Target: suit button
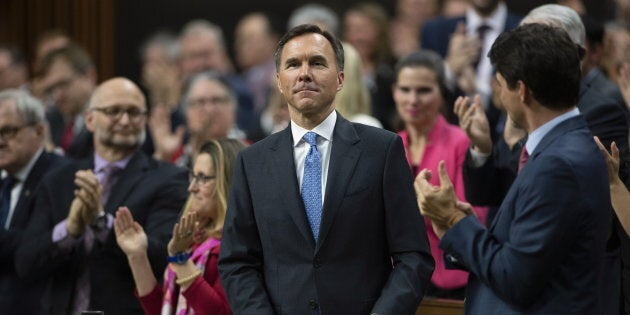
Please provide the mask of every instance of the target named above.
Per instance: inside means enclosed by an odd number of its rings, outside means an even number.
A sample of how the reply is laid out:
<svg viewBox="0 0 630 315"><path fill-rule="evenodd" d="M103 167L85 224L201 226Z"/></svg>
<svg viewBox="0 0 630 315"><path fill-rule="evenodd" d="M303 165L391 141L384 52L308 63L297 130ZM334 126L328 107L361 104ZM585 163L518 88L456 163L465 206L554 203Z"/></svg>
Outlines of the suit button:
<svg viewBox="0 0 630 315"><path fill-rule="evenodd" d="M310 300L309 303L309 305L312 310L316 310L318 309L318 305L315 300Z"/></svg>
<svg viewBox="0 0 630 315"><path fill-rule="evenodd" d="M313 264L314 268L320 268L322 265L321 261L317 256L314 260Z"/></svg>

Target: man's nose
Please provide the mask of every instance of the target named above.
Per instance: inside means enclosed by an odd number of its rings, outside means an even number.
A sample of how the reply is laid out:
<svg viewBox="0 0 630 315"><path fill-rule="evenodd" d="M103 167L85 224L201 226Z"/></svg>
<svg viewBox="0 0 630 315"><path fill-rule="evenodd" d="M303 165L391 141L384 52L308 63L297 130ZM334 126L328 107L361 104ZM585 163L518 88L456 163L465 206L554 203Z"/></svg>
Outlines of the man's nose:
<svg viewBox="0 0 630 315"><path fill-rule="evenodd" d="M310 81L312 80L311 71L309 64L306 62L305 63L304 62L300 68L299 77L299 79L302 81Z"/></svg>

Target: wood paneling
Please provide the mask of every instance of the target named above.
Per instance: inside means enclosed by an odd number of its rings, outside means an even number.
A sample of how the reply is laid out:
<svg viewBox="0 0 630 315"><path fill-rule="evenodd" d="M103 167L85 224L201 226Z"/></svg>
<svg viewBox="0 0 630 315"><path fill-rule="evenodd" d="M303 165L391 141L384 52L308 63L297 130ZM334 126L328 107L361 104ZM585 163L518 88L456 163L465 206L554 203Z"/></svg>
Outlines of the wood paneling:
<svg viewBox="0 0 630 315"><path fill-rule="evenodd" d="M34 48L36 39L42 32L52 29L59 29L65 31L71 38L84 47L92 56L96 65L100 80L112 77L115 73L114 66L114 38L115 26L113 14L115 1L111 0L1 0L0 5L0 42L14 44L23 50L28 60L32 60L35 53Z"/></svg>

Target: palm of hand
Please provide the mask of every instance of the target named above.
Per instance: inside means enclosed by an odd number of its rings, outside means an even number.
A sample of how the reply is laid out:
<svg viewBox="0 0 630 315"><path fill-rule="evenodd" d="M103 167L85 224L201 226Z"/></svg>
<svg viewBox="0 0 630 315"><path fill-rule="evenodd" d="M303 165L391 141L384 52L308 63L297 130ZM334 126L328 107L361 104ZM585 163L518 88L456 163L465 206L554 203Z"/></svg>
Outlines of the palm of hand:
<svg viewBox="0 0 630 315"><path fill-rule="evenodd" d="M137 231L132 228L128 228L123 231L116 234L117 241L120 247L127 255L136 253L140 253L146 251L148 246L148 242L146 234L142 231Z"/></svg>

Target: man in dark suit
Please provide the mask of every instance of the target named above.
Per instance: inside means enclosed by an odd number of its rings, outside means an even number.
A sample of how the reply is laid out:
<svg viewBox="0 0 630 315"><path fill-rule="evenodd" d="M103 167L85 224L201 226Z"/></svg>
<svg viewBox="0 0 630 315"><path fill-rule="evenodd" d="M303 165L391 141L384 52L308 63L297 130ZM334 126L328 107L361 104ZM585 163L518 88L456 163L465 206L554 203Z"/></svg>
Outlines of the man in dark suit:
<svg viewBox="0 0 630 315"><path fill-rule="evenodd" d="M500 0L469 0L470 4L465 16L450 18L440 17L429 21L422 27L421 48L437 51L445 59L447 79L457 95L468 95L479 94L493 131L493 140L497 137L502 128L504 118L501 118L501 112L491 104L491 82L493 74L493 70L487 55L493 42L501 32L513 29L519 24L521 17L509 12L504 2ZM454 118L450 116L449 121L454 122Z"/></svg>
<svg viewBox="0 0 630 315"><path fill-rule="evenodd" d="M153 270L163 270L166 262L166 243L170 237L170 233L187 195L187 180L185 171L168 164L158 162L140 152L139 148L145 138L146 106L144 97L136 85L125 78L115 78L105 82L96 89L90 100L85 119L86 127L93 133L95 149L93 157L53 171L44 179L37 193L36 209L17 254L16 263L18 274L25 279L35 278L47 280L47 289L41 301L44 314L77 314L86 309L101 310L108 314L140 314L142 309L133 294L134 282L125 256L119 248L111 231L114 212L121 206L127 206L147 233L149 243L148 252Z"/></svg>
<svg viewBox="0 0 630 315"><path fill-rule="evenodd" d="M424 294L424 288L430 279L434 264L428 248L426 233L415 201L410 170L406 164L401 138L387 131L349 122L341 117L334 109L335 94L343 87L343 48L334 36L316 26L307 24L293 28L280 40L275 53L279 89L289 104L291 123L288 128L253 145L241 153L236 164L223 236L219 269L233 313L241 314L414 314Z"/></svg>
<svg viewBox="0 0 630 315"><path fill-rule="evenodd" d="M612 211L607 186L606 165L601 157L584 120L575 106L578 96L580 77L580 62L575 45L563 30L541 24L527 24L499 36L489 55L496 69L500 98L512 120L530 134L521 155L521 170L503 202L494 220L487 229L470 214L470 205L458 202L452 192L452 186L442 166L440 170L441 188L431 187L427 180L430 175L424 170L416 180L422 212L431 219L441 238L440 246L448 255L450 262L466 268L471 272L466 302L466 313L474 314L601 314L598 303L599 273L603 264Z"/></svg>
<svg viewBox="0 0 630 315"><path fill-rule="evenodd" d="M20 90L6 90L0 93L0 169L2 173L0 197L0 309L4 312L13 311L28 315L36 315L41 314L38 304L31 301L41 298L41 284L22 282L17 276L14 264L15 254L27 223L29 222L34 210L35 192L43 176L51 170L65 163L65 159L60 156L44 152L45 124L44 107L37 99Z"/></svg>
<svg viewBox="0 0 630 315"><path fill-rule="evenodd" d="M83 113L90 97L96 85L96 69L90 56L83 48L76 44L72 43L50 52L43 58L40 69L42 78L40 83L46 98L52 102L47 113L47 119L49 123L51 139L55 145L63 149L66 155L75 158L87 158L93 154L92 136L85 127Z"/></svg>

